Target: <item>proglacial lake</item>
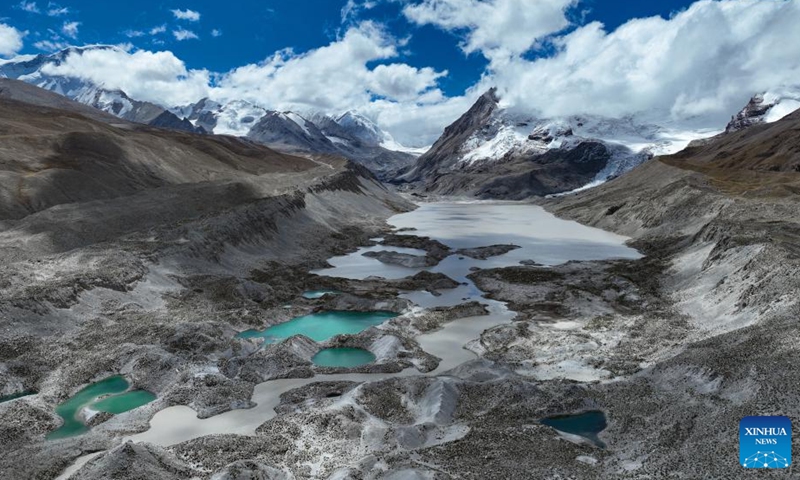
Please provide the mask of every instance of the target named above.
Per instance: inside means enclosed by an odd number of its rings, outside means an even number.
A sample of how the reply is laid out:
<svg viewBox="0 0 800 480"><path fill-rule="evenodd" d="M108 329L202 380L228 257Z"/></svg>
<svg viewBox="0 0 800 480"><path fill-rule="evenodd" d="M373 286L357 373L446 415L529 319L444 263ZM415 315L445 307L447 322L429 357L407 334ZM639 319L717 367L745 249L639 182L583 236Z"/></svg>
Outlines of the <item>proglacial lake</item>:
<svg viewBox="0 0 800 480"><path fill-rule="evenodd" d="M523 260L532 260L544 265L556 265L572 260L599 260L615 258L640 259L640 253L625 245L625 237L558 218L538 206L518 203L445 202L422 204L417 210L392 217L387 222L398 229L414 228L402 233L431 237L455 249L480 247L498 244L514 244L522 248L483 261L454 255L429 270L443 273L458 281L467 284L436 297L426 292L410 292L404 295L421 307L458 304L468 300L478 300L488 305L489 315L452 321L437 331L420 335L416 339L425 351L442 359L438 368L427 375L437 375L475 358L475 354L463 347L487 329L510 321L516 316L501 303L489 300L466 278L472 267L492 268L516 265ZM349 374L319 375L306 379L280 379L256 385L252 399L257 405L252 409L230 411L207 419L199 419L195 411L185 406L174 406L158 412L151 421L149 430L129 438L135 441L144 441L167 446L202 436L214 434L254 434L257 427L275 415L275 408L284 392L319 381L374 381L396 376L421 375L416 369L408 369L397 374ZM373 275L388 278L402 278L422 270L387 265L361 254L367 251L398 250L390 247L370 246L348 255L331 259L332 268L316 271L320 275L360 279ZM282 327L290 330L279 335L284 336L296 328Z"/></svg>

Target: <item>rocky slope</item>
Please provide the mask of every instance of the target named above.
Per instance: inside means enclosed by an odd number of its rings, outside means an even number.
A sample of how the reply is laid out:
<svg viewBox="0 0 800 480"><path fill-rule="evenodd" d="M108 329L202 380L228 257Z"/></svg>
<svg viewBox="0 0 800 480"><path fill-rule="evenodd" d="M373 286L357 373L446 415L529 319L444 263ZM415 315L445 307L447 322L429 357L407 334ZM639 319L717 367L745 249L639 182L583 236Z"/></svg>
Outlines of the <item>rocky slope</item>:
<svg viewBox="0 0 800 480"><path fill-rule="evenodd" d="M679 472L686 477L739 477L736 446L738 420L747 415L798 415L799 398L784 387L800 381L800 371L792 363L800 337L795 319L800 311L795 293L800 287L797 273L800 244L798 144L799 112L772 124L753 126L668 157L655 159L612 182L584 193L547 202L547 206L560 215L628 235L658 263L660 272L648 269L673 312L666 318L684 318L687 323L678 328L670 326L675 348L629 379L593 389L610 411L620 412L604 437L612 447L603 463L607 472L635 478ZM663 329L662 320L654 318L636 328L638 337ZM682 462L691 457L703 462Z"/></svg>
<svg viewBox="0 0 800 480"><path fill-rule="evenodd" d="M313 161L281 154L264 147L227 137L200 136L158 129L102 118L103 122L83 116L85 109L75 104L70 111L46 107L54 95L41 90L38 96L27 97L7 92L18 91L29 93L27 85L4 80L2 86L5 98L25 98L39 105L0 98L0 128L3 132L2 194L0 198L0 218L4 221L16 221L55 206L100 200L109 200L158 189L253 178L269 174L307 171L317 166Z"/></svg>
<svg viewBox="0 0 800 480"><path fill-rule="evenodd" d="M324 266L324 259L365 242L383 229L384 218L412 206L384 189L367 170L340 159L312 161L279 153L262 146L235 138L181 133L124 122L104 123L82 115L83 107L72 103L67 111L42 105L53 99L44 91L35 104L0 98L0 129L3 137L0 164L0 396L33 389L34 396L0 404L0 478L54 478L82 452L106 448L116 435L138 429L157 408L188 402L208 415L248 405L254 382L220 374L220 362L242 356L247 343L231 342L236 331L268 321L278 322L319 307L320 301L308 301L292 311L282 308L286 301L300 296L310 269ZM97 419L96 433L58 441L44 441L44 436L62 422L53 413L54 407L84 385L120 371L136 386L158 393L163 400L133 417ZM140 454L157 463L148 472L173 467L157 450L137 447L118 451L99 467L101 477L136 463ZM277 376L308 369L308 360L285 351L272 365ZM405 308L384 302L386 296L352 302L377 302L384 308ZM356 308L346 303L338 308Z"/></svg>
<svg viewBox="0 0 800 480"><path fill-rule="evenodd" d="M128 121L196 133L204 133L203 129L194 126L158 105L133 99L120 90L109 90L86 80L48 73L48 67L58 67L71 55L83 55L86 51L118 48L111 46L93 46L91 47L71 47L49 55L24 56L20 58L0 62L0 77L24 81L44 89L52 91L83 104L90 106Z"/></svg>
<svg viewBox="0 0 800 480"><path fill-rule="evenodd" d="M747 415L799 415L800 399L791 386L800 381L794 359L798 353L798 231L797 186L800 176L795 170L798 114L783 120L727 135L674 156L654 159L597 189L546 201L545 206L561 215L635 237L632 244L648 255L638 260L574 262L552 268L530 265L474 271L469 277L493 298L507 302L519 314L513 322L487 330L470 347L484 358L460 366L438 378L408 377L368 383L334 382L312 384L285 394L277 408L278 415L262 424L253 435L211 435L171 446L165 453L153 447L135 457L146 468L167 464L177 470L194 468L177 478L270 474L278 478L620 478L739 478L737 422ZM603 411L609 423L599 436L604 448L582 437L558 432L540 424L546 415ZM125 451L118 447L77 474L90 475Z"/></svg>

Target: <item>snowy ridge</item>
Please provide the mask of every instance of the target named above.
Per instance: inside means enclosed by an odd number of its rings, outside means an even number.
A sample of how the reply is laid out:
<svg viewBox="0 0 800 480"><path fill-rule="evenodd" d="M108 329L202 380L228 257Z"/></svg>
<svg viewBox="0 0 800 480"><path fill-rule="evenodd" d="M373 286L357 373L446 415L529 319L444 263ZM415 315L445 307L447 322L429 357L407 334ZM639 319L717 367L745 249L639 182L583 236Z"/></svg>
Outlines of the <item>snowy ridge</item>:
<svg viewBox="0 0 800 480"><path fill-rule="evenodd" d="M691 141L718 133L714 131L679 131L641 121L632 116L616 119L594 116L578 116L550 119L541 119L504 109L496 109L485 126L471 135L462 145L460 151L460 164L462 168L495 162L505 158L538 155L554 149L570 150L585 142L597 142L605 144L612 156L611 161L597 176L595 183L625 173L650 157L675 153L685 148Z"/></svg>
<svg viewBox="0 0 800 480"><path fill-rule="evenodd" d="M285 118L288 119L296 124L303 130L306 135L312 135L308 123L311 123L301 116L293 112L285 112L281 115Z"/></svg>
<svg viewBox="0 0 800 480"><path fill-rule="evenodd" d="M181 106L162 106L136 100L119 90L113 90L80 78L51 74L53 68L62 64L68 57L94 50L120 50L117 46L96 45L83 47L71 47L51 54L31 55L22 55L6 60L0 60L0 77L21 80L130 121L148 124L158 118L166 111L176 117L170 120L170 125L175 125L186 119L195 129L216 134L246 137L259 122L274 111L264 106L242 99L202 99L193 104ZM314 138L314 144L334 143L350 149L363 147L380 148L404 154L419 155L424 150L407 148L401 145L369 118L355 111L349 111L331 116L302 112L287 111L282 113L284 119L292 122L303 130L304 135ZM341 127L341 135L327 135L316 138L323 125L315 125L317 116L329 118Z"/></svg>
<svg viewBox="0 0 800 480"><path fill-rule="evenodd" d="M726 132L738 131L751 126L766 123L771 123L779 120L785 116L800 108L800 85L791 87L785 87L762 93L753 96L744 108L732 117L726 128Z"/></svg>

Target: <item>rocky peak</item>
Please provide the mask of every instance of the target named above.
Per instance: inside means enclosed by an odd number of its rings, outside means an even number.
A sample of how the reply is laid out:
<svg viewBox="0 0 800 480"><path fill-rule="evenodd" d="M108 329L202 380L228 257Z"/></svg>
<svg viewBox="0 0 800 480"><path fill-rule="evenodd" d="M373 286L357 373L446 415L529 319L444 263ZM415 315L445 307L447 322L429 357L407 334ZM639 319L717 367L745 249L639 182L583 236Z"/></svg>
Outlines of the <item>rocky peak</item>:
<svg viewBox="0 0 800 480"><path fill-rule="evenodd" d="M384 140L385 134L374 122L360 114L352 111L348 111L337 118L335 122L348 132L351 136L361 141L364 145L371 146L379 146Z"/></svg>
<svg viewBox="0 0 800 480"><path fill-rule="evenodd" d="M493 114L499 107L499 99L496 88L491 88L480 97L471 108L452 124L446 127L443 134L426 153L421 156L412 170L402 176L404 181L415 181L423 178L430 172L443 167L447 168L458 162L461 157L462 147L471 136L489 124Z"/></svg>
<svg viewBox="0 0 800 480"><path fill-rule="evenodd" d="M754 125L765 123L765 117L769 110L778 103L765 101L765 94L757 94L751 98L747 105L738 113L732 117L726 128L726 133L730 133L742 130Z"/></svg>

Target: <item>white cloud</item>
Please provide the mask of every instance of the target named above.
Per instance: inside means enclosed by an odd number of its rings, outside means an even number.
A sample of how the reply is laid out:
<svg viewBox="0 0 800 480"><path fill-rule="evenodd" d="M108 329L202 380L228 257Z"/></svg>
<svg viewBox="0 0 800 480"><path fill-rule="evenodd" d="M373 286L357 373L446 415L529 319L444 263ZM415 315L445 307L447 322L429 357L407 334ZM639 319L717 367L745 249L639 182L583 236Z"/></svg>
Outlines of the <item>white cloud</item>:
<svg viewBox="0 0 800 480"><path fill-rule="evenodd" d="M534 2L527 0L423 0L423 2L408 4L402 10L408 20L419 25L431 24L449 31L466 32L462 48L465 53L481 52L489 59L519 55L529 50L538 40L561 30L569 25L565 12L577 0L538 0Z"/></svg>
<svg viewBox="0 0 800 480"><path fill-rule="evenodd" d="M195 22L200 20L201 16L199 12L188 9L184 10L177 9L173 9L172 12L176 19L190 21Z"/></svg>
<svg viewBox="0 0 800 480"><path fill-rule="evenodd" d="M65 22L62 26L61 30L63 34L73 39L77 38L79 31L80 22L72 21L70 22Z"/></svg>
<svg viewBox="0 0 800 480"><path fill-rule="evenodd" d="M361 12L372 9L377 5L377 1L371 0L348 0L347 2L341 11L341 17L342 23L346 23L351 20L355 20Z"/></svg>
<svg viewBox="0 0 800 480"><path fill-rule="evenodd" d="M68 7L61 7L55 4L51 3L48 6L47 15L52 17L56 17L68 14L70 11Z"/></svg>
<svg viewBox="0 0 800 480"><path fill-rule="evenodd" d="M210 82L210 72L203 70L188 70L183 62L170 52L152 52L142 51L128 52L120 48L73 52L59 65L44 66L43 73L54 75L63 75L88 80L112 89L121 89L134 98L153 102L169 106L190 103L207 96Z"/></svg>
<svg viewBox="0 0 800 480"><path fill-rule="evenodd" d="M57 40L40 40L33 44L37 49L42 50L48 52L52 52L64 49L70 46L65 42Z"/></svg>
<svg viewBox="0 0 800 480"><path fill-rule="evenodd" d="M146 35L147 34L143 31L139 30L128 30L122 33L126 36L130 38L138 38Z"/></svg>
<svg viewBox="0 0 800 480"><path fill-rule="evenodd" d="M12 56L22 49L24 33L20 32L15 28L0 22L0 56Z"/></svg>
<svg viewBox="0 0 800 480"><path fill-rule="evenodd" d="M212 37L216 37L214 38L220 37L224 34L223 33L220 29L213 29L211 32Z"/></svg>
<svg viewBox="0 0 800 480"><path fill-rule="evenodd" d="M599 23L590 23L555 41L559 51L553 57L531 61L516 59L491 64L492 74L483 85L498 84L507 103L538 111L547 116L587 113L615 116L644 112L671 115L674 120L712 123L708 127L720 126L755 93L784 85L800 83L800 1L725 0L721 1L702 0L669 19L657 17L632 20L609 33Z"/></svg>
<svg viewBox="0 0 800 480"><path fill-rule="evenodd" d="M379 25L368 21L349 27L342 36L324 47L301 53L283 49L258 64L246 65L220 75L201 70L190 70L170 52L87 52L82 56L70 56L58 70L126 91L132 96L169 106L191 103L207 95L218 101L245 99L276 110L340 112L354 108L376 120L401 142L410 145L430 144L444 127L466 111L479 94L492 86L498 85L504 104L546 117L576 114L619 116L645 112L706 128L721 127L754 93L800 82L800 0L703 0L667 19L658 17L632 20L611 32L596 23L571 28L570 33L552 35L566 24L565 10L571 1L551 2L541 22L520 12L521 19L510 18L506 9L517 4L510 0L425 0L404 7L422 23L433 23L462 36L465 51L482 52L491 62L481 79L461 96L447 98L437 85L446 72L403 64L399 52L405 45ZM523 53L543 37L548 35L556 51L548 57L528 61ZM546 8L529 1L529 8ZM455 11L456 4L466 11Z"/></svg>
<svg viewBox="0 0 800 480"><path fill-rule="evenodd" d="M369 103L373 95L383 96L395 101L406 100L416 94L435 87L436 81L442 74L430 68L419 69L406 65L379 65L373 68L367 67L370 62L384 61L396 57L399 42L376 24L366 22L348 30L342 38L324 47L302 54L296 54L290 50L281 51L260 64L240 67L221 77L213 94L222 98L244 98L280 109L344 110Z"/></svg>
<svg viewBox="0 0 800 480"><path fill-rule="evenodd" d="M192 31L185 29L179 29L172 32L174 37L179 41L183 41L193 39L198 39L199 37Z"/></svg>
<svg viewBox="0 0 800 480"><path fill-rule="evenodd" d="M430 145L441 135L442 130L470 108L479 95L477 91L470 91L464 96L442 99L436 99L436 95L422 94L421 99L430 98L434 101L427 103L406 102L402 103L379 100L364 105L358 108L360 112L372 118L383 128L392 134L396 140L404 145L414 147L421 147Z"/></svg>
<svg viewBox="0 0 800 480"><path fill-rule="evenodd" d="M427 67L419 69L408 65L395 63L387 65L377 65L368 76L369 83L365 84L373 94L401 101L415 101L421 94L437 83L438 78L448 75L446 71L438 72L431 68Z"/></svg>
<svg viewBox="0 0 800 480"><path fill-rule="evenodd" d="M37 2L31 1L32 2L27 2L23 0L18 6L21 10L31 13L40 13L40 11L36 3Z"/></svg>
<svg viewBox="0 0 800 480"><path fill-rule="evenodd" d="M166 25L161 25L159 26L154 27L148 32L153 36L164 33L168 30Z"/></svg>

